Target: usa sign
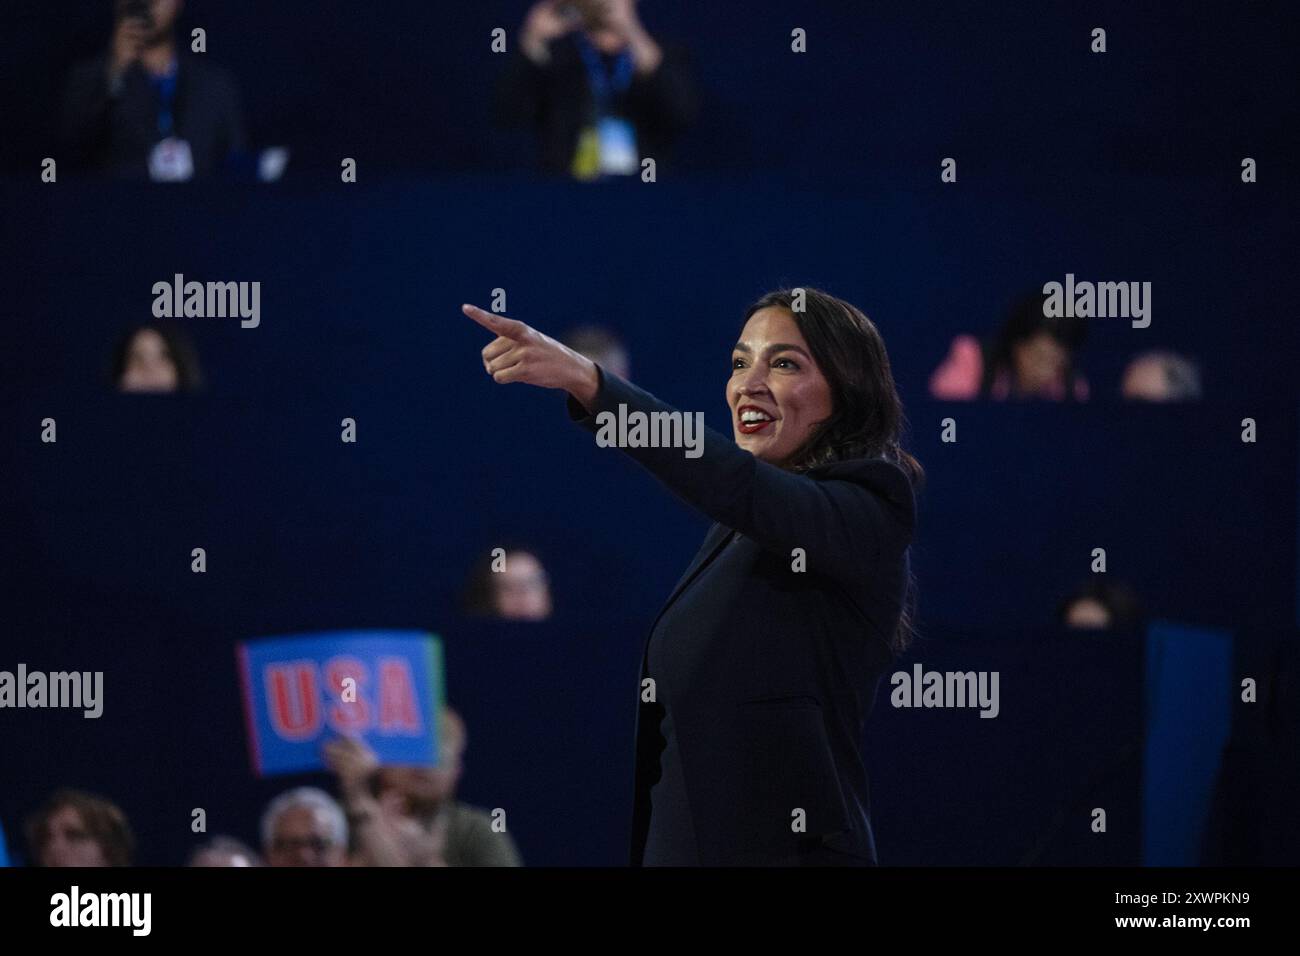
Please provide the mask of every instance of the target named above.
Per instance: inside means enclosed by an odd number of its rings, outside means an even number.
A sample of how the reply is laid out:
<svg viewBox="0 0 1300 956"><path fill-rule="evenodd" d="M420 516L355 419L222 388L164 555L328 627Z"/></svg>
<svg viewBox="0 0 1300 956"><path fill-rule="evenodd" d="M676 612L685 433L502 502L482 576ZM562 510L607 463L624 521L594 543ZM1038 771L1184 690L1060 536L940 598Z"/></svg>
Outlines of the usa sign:
<svg viewBox="0 0 1300 956"><path fill-rule="evenodd" d="M343 735L362 738L385 764L435 766L438 758L438 722L443 702L443 665L441 640L434 634L415 631L356 630L259 639L241 643L237 649L251 760L259 776L325 769L320 750L324 741Z"/></svg>

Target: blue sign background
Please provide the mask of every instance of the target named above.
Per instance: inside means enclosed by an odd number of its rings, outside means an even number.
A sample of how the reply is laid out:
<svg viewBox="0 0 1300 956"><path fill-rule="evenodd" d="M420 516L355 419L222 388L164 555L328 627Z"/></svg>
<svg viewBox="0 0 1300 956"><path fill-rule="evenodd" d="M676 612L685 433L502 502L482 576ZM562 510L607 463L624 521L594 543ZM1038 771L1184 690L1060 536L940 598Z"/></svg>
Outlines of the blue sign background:
<svg viewBox="0 0 1300 956"><path fill-rule="evenodd" d="M385 764L436 766L438 758L438 723L443 701L443 658L440 638L426 632L357 630L255 640L238 645L243 698L252 764L259 776L324 769L321 744L346 732L364 740ZM278 722L272 708L272 680L276 673L295 707L291 709L299 725L288 729L282 716ZM357 703L342 703L339 674L355 677ZM399 704L407 719L401 725L384 727L382 715ZM396 676L397 680L380 680L383 672Z"/></svg>

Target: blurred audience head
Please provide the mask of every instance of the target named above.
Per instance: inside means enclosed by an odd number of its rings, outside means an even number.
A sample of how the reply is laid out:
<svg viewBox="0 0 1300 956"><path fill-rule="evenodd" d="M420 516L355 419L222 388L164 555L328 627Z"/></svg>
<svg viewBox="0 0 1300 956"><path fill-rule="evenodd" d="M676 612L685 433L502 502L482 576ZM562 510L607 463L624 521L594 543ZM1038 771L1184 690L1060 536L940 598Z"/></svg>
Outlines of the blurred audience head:
<svg viewBox="0 0 1300 956"><path fill-rule="evenodd" d="M1079 630L1131 630L1140 626L1144 618L1144 611L1135 592L1125 584L1098 577L1082 585L1062 601L1058 609L1058 622L1069 628Z"/></svg>
<svg viewBox="0 0 1300 956"><path fill-rule="evenodd" d="M120 19L130 16L140 17L149 20L148 43L153 44L171 37L183 5L182 0L115 0L116 15Z"/></svg>
<svg viewBox="0 0 1300 956"><path fill-rule="evenodd" d="M599 365L605 370L621 378L630 379L630 366L628 352L623 342L612 332L600 326L581 326L570 331L562 340L565 345Z"/></svg>
<svg viewBox="0 0 1300 956"><path fill-rule="evenodd" d="M106 867L129 866L134 849L134 838L125 815L116 805L98 796L73 789L59 789L27 822L27 837L33 861L41 867Z"/></svg>
<svg viewBox="0 0 1300 956"><path fill-rule="evenodd" d="M409 816L430 817L443 805L453 800L462 772L462 758L467 742L466 728L461 717L448 706L441 710L439 727L440 739L439 765L435 767L384 765L376 772L373 785L374 794L381 803Z"/></svg>
<svg viewBox="0 0 1300 956"><path fill-rule="evenodd" d="M548 619L553 609L548 576L540 560L530 551L519 548L495 549L477 563L471 572L464 599L466 613L496 617L503 620L540 621Z"/></svg>
<svg viewBox="0 0 1300 956"><path fill-rule="evenodd" d="M1189 358L1171 352L1153 351L1138 355L1129 363L1124 372L1121 389L1122 398L1130 401L1169 402L1197 401L1202 397L1200 369L1196 362Z"/></svg>
<svg viewBox="0 0 1300 956"><path fill-rule="evenodd" d="M311 787L301 787L282 794L271 801L262 817L261 834L267 865L274 867L335 867L345 865L348 846L348 828L344 812L338 803L322 790Z"/></svg>
<svg viewBox="0 0 1300 956"><path fill-rule="evenodd" d="M988 371L990 378L1002 372L1010 373L1015 394L1023 396L1044 396L1063 389L1066 395L1072 391L1076 358L1086 339L1087 322L1084 318L1068 316L1050 317L1043 314L1044 294L1035 293L1016 301L992 345Z"/></svg>
<svg viewBox="0 0 1300 956"><path fill-rule="evenodd" d="M627 42L619 26L636 17L637 0L559 0L558 6L562 9L566 7L571 8L582 21L584 30L602 47L619 48Z"/></svg>
<svg viewBox="0 0 1300 956"><path fill-rule="evenodd" d="M190 867L207 868L230 867L255 867L264 865L255 851L242 842L232 837L217 835L195 849L186 864Z"/></svg>
<svg viewBox="0 0 1300 956"><path fill-rule="evenodd" d="M201 384L201 376L196 353L187 336L174 325L159 322L136 326L122 337L115 349L112 376L118 390L125 393L166 393L197 390Z"/></svg>

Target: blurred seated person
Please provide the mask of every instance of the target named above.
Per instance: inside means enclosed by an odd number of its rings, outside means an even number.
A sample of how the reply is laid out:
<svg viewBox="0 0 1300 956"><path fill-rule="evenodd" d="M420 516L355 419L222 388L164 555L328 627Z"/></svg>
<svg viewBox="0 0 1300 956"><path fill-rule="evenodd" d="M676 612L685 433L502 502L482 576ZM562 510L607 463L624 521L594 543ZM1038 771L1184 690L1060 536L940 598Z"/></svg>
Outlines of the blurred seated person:
<svg viewBox="0 0 1300 956"><path fill-rule="evenodd" d="M984 344L970 335L960 335L952 342L949 354L929 379L931 395L940 400L1014 400L1087 401L1089 394L1088 382L1076 368L1076 358L1086 338L1086 320L1078 317L1050 317L1043 314L1043 293L1036 293L1017 301L996 337Z"/></svg>
<svg viewBox="0 0 1300 956"><path fill-rule="evenodd" d="M134 848L134 837L125 814L116 805L101 797L73 789L59 789L27 822L27 837L32 861L40 867L123 867L131 865Z"/></svg>
<svg viewBox="0 0 1300 956"><path fill-rule="evenodd" d="M680 133L694 121L697 110L695 86L685 51L673 46L661 45L640 23L636 0L541 0L530 8L498 87L496 112L503 125L531 127L536 133L541 166L546 170L590 181L604 175L637 175L643 157L653 157L661 169Z"/></svg>
<svg viewBox="0 0 1300 956"><path fill-rule="evenodd" d="M112 379L117 389L124 393L171 393L179 391L196 392L202 383L197 355L188 337L177 326L159 322L136 326L120 339L113 356Z"/></svg>
<svg viewBox="0 0 1300 956"><path fill-rule="evenodd" d="M494 832L491 814L456 800L455 793L462 771L462 757L467 741L464 723L451 708L444 708L441 715L439 766L433 767L380 765L373 751L361 740L341 736L324 744L326 761L337 776L354 837L354 864L364 866L521 866L518 850L508 832Z"/></svg>
<svg viewBox="0 0 1300 956"><path fill-rule="evenodd" d="M1058 620L1065 627L1078 630L1136 630L1144 624L1145 613L1135 592L1125 584L1111 581L1102 576L1098 576L1078 588L1063 601L1058 608Z"/></svg>
<svg viewBox="0 0 1300 956"><path fill-rule="evenodd" d="M263 866L262 861L255 851L241 841L231 837L219 835L212 837L209 841L195 849L188 861L187 866L201 868L252 867Z"/></svg>
<svg viewBox="0 0 1300 956"><path fill-rule="evenodd" d="M625 379L630 379L630 365L627 349L621 340L612 332L602 327L592 325L578 327L570 331L562 340L565 345L599 365L606 371Z"/></svg>
<svg viewBox="0 0 1300 956"><path fill-rule="evenodd" d="M548 576L540 560L532 553L524 549L509 547L497 558L490 553L480 560L471 571L463 602L465 613L515 621L543 621L548 619L553 611Z"/></svg>
<svg viewBox="0 0 1300 956"><path fill-rule="evenodd" d="M183 0L116 0L113 33L106 52L73 68L66 88L62 132L74 166L127 178L149 178L155 181L184 181L213 175L245 147L244 123L235 82L225 70L210 63L207 54L182 53L176 38L176 24Z"/></svg>
<svg viewBox="0 0 1300 956"><path fill-rule="evenodd" d="M1171 352L1151 351L1142 354L1133 359L1126 368L1122 379L1121 394L1125 400L1167 403L1199 400L1202 396L1200 371L1198 365L1191 359Z"/></svg>
<svg viewBox="0 0 1300 956"><path fill-rule="evenodd" d="M347 865L348 829L345 814L337 802L321 789L310 787L300 787L277 796L267 807L261 820L261 834L266 862L270 867L338 867Z"/></svg>

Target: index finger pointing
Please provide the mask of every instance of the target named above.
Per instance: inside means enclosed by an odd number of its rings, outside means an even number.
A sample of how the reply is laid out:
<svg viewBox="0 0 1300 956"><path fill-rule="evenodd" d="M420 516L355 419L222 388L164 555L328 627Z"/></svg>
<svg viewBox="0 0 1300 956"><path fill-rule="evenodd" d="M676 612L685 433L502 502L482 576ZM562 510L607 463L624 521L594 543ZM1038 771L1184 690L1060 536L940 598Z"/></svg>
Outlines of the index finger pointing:
<svg viewBox="0 0 1300 956"><path fill-rule="evenodd" d="M466 304L462 306L463 313L482 326L495 334L514 340L519 340L529 328L525 323L486 311L473 305Z"/></svg>

